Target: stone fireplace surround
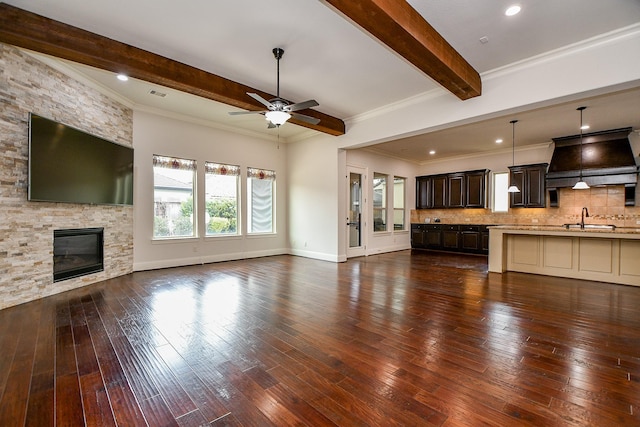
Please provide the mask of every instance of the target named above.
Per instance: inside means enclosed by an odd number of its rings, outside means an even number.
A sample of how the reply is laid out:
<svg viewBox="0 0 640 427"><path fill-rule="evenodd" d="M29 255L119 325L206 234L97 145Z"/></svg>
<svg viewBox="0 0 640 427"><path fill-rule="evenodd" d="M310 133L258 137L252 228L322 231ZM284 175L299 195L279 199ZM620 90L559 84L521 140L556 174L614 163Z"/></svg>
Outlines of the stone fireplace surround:
<svg viewBox="0 0 640 427"><path fill-rule="evenodd" d="M0 217L4 219L0 224L0 310L8 307L133 272L133 206L108 206L39 202L28 202L27 197L28 171L28 113L33 112L110 140L132 146L133 110L116 102L89 86L67 76L21 50L5 44L0 44L0 109L0 166ZM53 230L60 229L104 227L104 271L53 283Z"/></svg>

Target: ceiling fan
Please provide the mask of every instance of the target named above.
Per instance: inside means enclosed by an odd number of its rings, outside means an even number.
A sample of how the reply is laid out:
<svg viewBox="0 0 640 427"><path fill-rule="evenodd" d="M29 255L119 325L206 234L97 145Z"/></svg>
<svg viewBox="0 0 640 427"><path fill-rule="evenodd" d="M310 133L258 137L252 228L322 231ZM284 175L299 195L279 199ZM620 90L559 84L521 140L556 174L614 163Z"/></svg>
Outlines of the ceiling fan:
<svg viewBox="0 0 640 427"><path fill-rule="evenodd" d="M230 115L255 114L264 114L269 122L268 128L273 128L278 127L284 123L293 116L294 118L314 125L320 123L319 119L295 112L320 105L314 100L308 100L303 102L291 104L286 100L279 97L279 63L284 53L283 48L274 48L272 51L277 61L277 93L276 97L268 101L256 93L247 92L248 95L267 107L267 110L253 111L241 111L229 112Z"/></svg>

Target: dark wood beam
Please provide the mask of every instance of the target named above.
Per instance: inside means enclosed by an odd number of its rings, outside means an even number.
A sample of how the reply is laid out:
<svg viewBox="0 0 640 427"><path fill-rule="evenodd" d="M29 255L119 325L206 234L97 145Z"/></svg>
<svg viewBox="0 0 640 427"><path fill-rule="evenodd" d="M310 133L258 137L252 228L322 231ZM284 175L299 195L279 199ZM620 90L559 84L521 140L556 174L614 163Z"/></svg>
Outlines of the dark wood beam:
<svg viewBox="0 0 640 427"><path fill-rule="evenodd" d="M132 77L199 96L246 110L263 110L264 106L248 96L246 92L254 92L266 99L275 98L273 95L156 54L59 22L0 2L0 42L9 44L113 72L122 72ZM320 124L314 125L293 119L289 122L332 135L344 135L346 126L342 120L315 110L307 109L298 112L320 119Z"/></svg>
<svg viewBox="0 0 640 427"><path fill-rule="evenodd" d="M481 80L478 72L408 3L404 0L326 0L324 1L385 44L458 97L463 100L481 95Z"/></svg>

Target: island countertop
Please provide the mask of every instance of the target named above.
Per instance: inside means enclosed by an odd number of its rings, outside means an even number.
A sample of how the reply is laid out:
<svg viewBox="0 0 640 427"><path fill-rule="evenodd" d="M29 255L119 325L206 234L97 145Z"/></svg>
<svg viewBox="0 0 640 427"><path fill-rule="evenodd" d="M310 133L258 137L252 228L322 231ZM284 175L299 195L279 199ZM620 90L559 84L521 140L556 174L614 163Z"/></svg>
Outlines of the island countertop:
<svg viewBox="0 0 640 427"><path fill-rule="evenodd" d="M583 229L577 224L568 228L562 225L502 225L489 227L489 271L496 273L512 271L640 286L640 241L640 228L633 227L599 228L595 225Z"/></svg>
<svg viewBox="0 0 640 427"><path fill-rule="evenodd" d="M577 224L572 224L570 228L568 228L564 225L523 225L497 225L487 227L490 229L518 231L523 231L533 233L543 234L549 232L566 234L567 233L605 233L617 235L632 234L636 234L640 235L640 228L630 227L625 227L605 228L604 226L597 224L586 224L584 229Z"/></svg>

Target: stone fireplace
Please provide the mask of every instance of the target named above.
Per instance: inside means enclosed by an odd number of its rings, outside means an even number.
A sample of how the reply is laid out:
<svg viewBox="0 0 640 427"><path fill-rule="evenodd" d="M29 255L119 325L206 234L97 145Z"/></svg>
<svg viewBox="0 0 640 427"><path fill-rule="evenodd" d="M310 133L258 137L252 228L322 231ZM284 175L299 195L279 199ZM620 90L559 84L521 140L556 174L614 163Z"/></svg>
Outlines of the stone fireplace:
<svg viewBox="0 0 640 427"><path fill-rule="evenodd" d="M44 57L39 59L14 47L0 43L0 60L3 70L0 74L0 100L5 101L0 109L1 136L0 143L0 216L3 220L0 233L0 310L5 308L127 274L133 272L133 207L67 203L37 202L28 200L29 112L35 113L124 145L133 146L133 111L96 90L89 81L83 82L68 76L47 64L52 61ZM77 271L67 278L54 281L53 236L55 230L91 228L97 225L104 227L102 255L102 267L91 266L92 274L76 276Z"/></svg>

